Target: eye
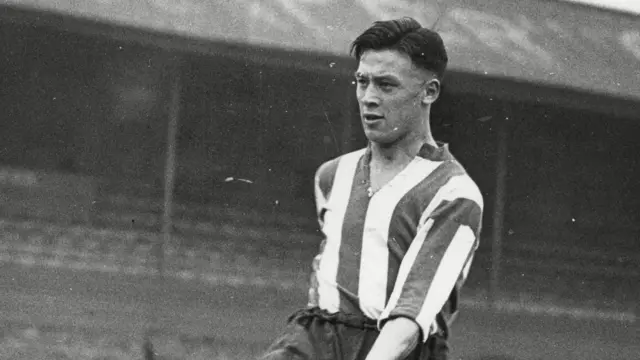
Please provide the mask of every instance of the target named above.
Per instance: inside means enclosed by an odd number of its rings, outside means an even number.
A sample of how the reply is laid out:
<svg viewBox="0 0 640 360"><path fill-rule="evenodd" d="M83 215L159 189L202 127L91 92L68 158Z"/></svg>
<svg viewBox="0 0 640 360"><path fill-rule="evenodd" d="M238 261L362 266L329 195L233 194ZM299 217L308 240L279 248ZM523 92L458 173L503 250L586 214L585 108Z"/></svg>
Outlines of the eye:
<svg viewBox="0 0 640 360"><path fill-rule="evenodd" d="M377 85L384 91L391 91L395 86L396 85L389 82L382 82Z"/></svg>

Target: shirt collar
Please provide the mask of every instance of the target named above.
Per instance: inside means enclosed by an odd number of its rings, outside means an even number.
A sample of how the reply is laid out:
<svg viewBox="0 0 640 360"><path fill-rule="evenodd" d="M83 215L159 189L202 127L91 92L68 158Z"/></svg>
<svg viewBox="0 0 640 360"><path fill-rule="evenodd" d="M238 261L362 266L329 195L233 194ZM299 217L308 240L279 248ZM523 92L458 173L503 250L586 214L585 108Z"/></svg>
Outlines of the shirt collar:
<svg viewBox="0 0 640 360"><path fill-rule="evenodd" d="M437 141L435 146L427 143L423 144L423 145L417 155L428 160L435 161L439 162L453 159L453 157L449 150L449 145L446 143Z"/></svg>
<svg viewBox="0 0 640 360"><path fill-rule="evenodd" d="M417 155L422 158L433 161L440 162L454 159L453 155L449 152L449 144L444 142L436 141L436 146L426 143L423 144ZM364 164L369 164L371 157L371 146L370 142L367 146L363 160L364 160Z"/></svg>

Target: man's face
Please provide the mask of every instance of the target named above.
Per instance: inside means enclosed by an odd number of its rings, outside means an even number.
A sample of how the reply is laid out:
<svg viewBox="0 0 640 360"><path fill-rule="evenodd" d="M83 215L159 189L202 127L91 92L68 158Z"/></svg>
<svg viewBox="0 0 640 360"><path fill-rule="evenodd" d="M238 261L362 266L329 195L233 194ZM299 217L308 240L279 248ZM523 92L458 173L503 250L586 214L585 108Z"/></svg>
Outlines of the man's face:
<svg viewBox="0 0 640 360"><path fill-rule="evenodd" d="M433 78L413 65L409 56L394 50L370 50L363 53L356 74L357 88L356 92L360 110L361 119L366 137L371 141L388 145L396 142L410 134L421 131L424 124L425 111L434 98L429 97L429 85Z"/></svg>

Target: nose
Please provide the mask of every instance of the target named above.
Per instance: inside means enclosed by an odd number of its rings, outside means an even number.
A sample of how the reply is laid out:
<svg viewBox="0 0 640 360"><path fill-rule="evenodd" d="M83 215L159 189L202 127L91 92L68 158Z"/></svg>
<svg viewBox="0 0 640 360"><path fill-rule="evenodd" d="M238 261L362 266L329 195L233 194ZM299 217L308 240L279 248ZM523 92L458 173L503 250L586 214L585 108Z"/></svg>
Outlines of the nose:
<svg viewBox="0 0 640 360"><path fill-rule="evenodd" d="M374 107L378 105L379 105L380 100L374 86L367 86L367 87L360 90L359 98L362 105L366 106L367 107Z"/></svg>

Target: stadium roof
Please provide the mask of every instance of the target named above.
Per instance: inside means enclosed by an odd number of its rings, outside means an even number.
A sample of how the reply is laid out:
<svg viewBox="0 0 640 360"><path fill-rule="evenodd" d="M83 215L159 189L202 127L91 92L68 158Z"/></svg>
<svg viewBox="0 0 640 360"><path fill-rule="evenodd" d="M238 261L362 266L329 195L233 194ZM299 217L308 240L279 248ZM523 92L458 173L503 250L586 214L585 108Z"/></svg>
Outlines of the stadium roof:
<svg viewBox="0 0 640 360"><path fill-rule="evenodd" d="M214 1L192 0L125 0L113 1L91 0L0 0L0 4L17 5L58 12L64 14L195 38L233 43L251 44L347 57L350 41L375 20L411 16L427 26L435 25L445 39L450 56L450 69L476 74L507 78L558 87L568 87L633 100L640 100L640 16L553 0L528 1L524 0L420 0L224 0Z"/></svg>
<svg viewBox="0 0 640 360"><path fill-rule="evenodd" d="M562 0L566 1L584 4L605 9L615 10L617 11L640 15L640 2L633 0Z"/></svg>

